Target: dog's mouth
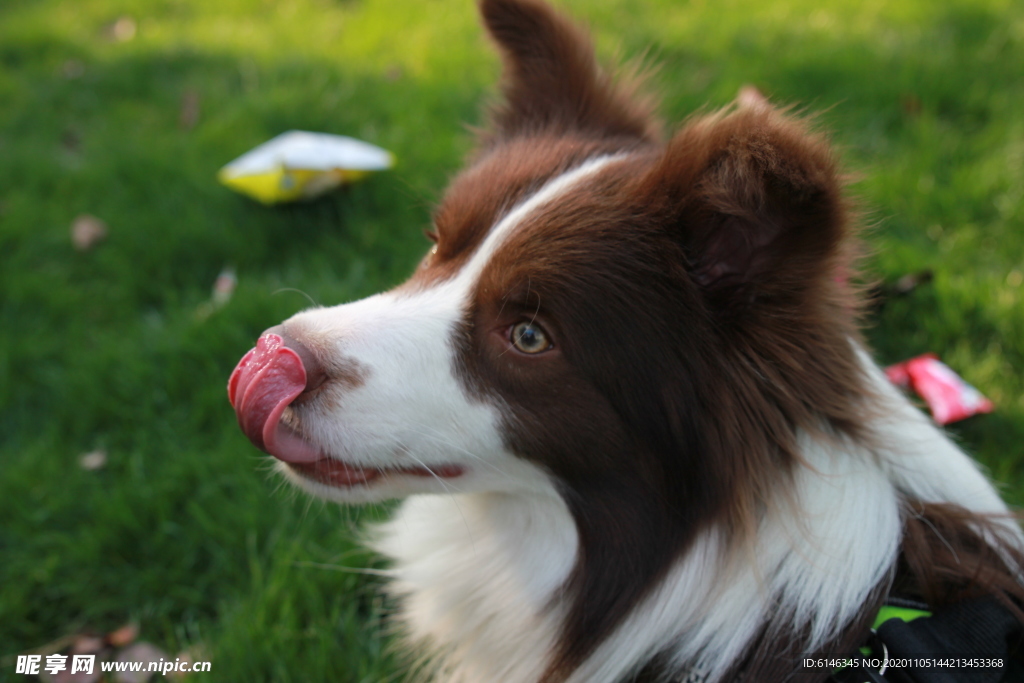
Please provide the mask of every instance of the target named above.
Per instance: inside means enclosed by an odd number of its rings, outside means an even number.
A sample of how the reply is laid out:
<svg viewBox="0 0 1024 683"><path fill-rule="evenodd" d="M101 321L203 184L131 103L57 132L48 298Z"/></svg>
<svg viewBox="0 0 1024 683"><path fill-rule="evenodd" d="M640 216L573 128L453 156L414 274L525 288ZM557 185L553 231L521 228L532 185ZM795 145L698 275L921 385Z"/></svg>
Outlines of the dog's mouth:
<svg viewBox="0 0 1024 683"><path fill-rule="evenodd" d="M289 467L295 472L306 478L335 487L348 487L368 484L378 479L396 476L407 476L443 479L458 477L464 473L464 469L457 465L445 465L430 467L407 467L368 468L353 466L332 458L325 458L311 463L289 463Z"/></svg>
<svg viewBox="0 0 1024 683"><path fill-rule="evenodd" d="M299 475L321 483L337 487L348 487L368 484L383 477L395 476L431 477L440 479L458 477L464 473L464 468L458 465L403 467L367 467L346 463L325 453L284 422L282 418L288 406L306 390L306 372L300 356L286 345L278 334L266 334L259 339L256 346L241 359L229 379L228 396L243 431L253 444L286 464Z"/></svg>

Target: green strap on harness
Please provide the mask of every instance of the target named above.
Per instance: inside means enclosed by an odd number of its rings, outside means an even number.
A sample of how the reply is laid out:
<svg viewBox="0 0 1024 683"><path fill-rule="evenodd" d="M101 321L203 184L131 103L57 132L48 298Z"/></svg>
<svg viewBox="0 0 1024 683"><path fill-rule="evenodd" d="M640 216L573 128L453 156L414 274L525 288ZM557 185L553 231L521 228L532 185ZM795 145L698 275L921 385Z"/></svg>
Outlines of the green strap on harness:
<svg viewBox="0 0 1024 683"><path fill-rule="evenodd" d="M916 609L887 605L883 605L880 609L872 626L872 630L877 630L882 624L891 619L896 618L906 622L910 622L919 618L931 616L931 612Z"/></svg>
<svg viewBox="0 0 1024 683"><path fill-rule="evenodd" d="M931 612L910 608L891 605L883 605L880 609L871 627L872 634L883 624L893 619L899 619L905 622L910 622L917 619L931 616ZM833 681L837 675L848 670L848 665L844 665L832 671L833 678L828 679ZM866 656L872 655L872 649L868 646L864 646L859 649L861 653Z"/></svg>
<svg viewBox="0 0 1024 683"><path fill-rule="evenodd" d="M871 628L874 633L881 625L893 619L899 619L908 623L917 619L931 616L931 612L917 609L888 605L883 605L880 609L873 623ZM871 647L865 646L860 648L860 652L865 655L872 655ZM844 667L835 671L841 671Z"/></svg>
<svg viewBox="0 0 1024 683"><path fill-rule="evenodd" d="M931 617L931 612L910 608L887 605L883 605L880 609L872 625L872 631L876 631L882 624L893 619L899 619L908 623L919 618L927 617ZM861 653L865 655L871 654L871 647L865 646L860 648Z"/></svg>

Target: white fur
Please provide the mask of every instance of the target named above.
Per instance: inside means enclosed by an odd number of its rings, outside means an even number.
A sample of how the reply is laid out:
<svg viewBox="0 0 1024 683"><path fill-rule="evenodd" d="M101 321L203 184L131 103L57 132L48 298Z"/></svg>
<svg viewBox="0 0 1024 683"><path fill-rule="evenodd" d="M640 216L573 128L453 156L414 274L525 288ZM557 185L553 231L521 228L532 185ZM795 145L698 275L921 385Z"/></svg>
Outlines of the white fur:
<svg viewBox="0 0 1024 683"><path fill-rule="evenodd" d="M483 493L452 496L415 496L404 502L398 515L377 530L374 548L394 560L392 592L402 597L401 618L409 636L440 656L436 680L454 683L538 681L559 632L561 610L550 602L574 564L577 540L574 522L546 477L537 480L537 492L513 494Z"/></svg>
<svg viewBox="0 0 1024 683"><path fill-rule="evenodd" d="M515 207L493 227L481 246L477 249L469 263L461 269L455 280L462 285L461 292L468 296L470 289L477 281L482 271L491 260L497 250L525 221L529 216L540 208L558 198L593 176L615 161L625 159L626 154L600 156L589 160L547 182L542 188Z"/></svg>
<svg viewBox="0 0 1024 683"><path fill-rule="evenodd" d="M978 512L989 513L1005 513L1008 509L992 485L980 470L976 462L968 456L934 425L932 421L908 402L864 352L860 351L863 365L867 368L874 390L882 399L874 425L880 443L897 444L899 448L895 455L882 459L882 464L894 485L918 499L928 502L950 502ZM1019 527L1013 522L1008 526L1019 536Z"/></svg>

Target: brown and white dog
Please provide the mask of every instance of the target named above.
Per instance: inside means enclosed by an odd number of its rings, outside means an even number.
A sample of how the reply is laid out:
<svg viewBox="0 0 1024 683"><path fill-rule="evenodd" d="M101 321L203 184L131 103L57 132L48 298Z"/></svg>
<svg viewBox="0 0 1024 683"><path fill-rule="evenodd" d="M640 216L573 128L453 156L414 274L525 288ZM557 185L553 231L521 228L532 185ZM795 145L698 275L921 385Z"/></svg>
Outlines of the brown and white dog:
<svg viewBox="0 0 1024 683"><path fill-rule="evenodd" d="M481 0L482 17L504 58L503 103L494 107L468 168L455 178L434 216L433 246L408 283L355 303L304 311L266 332L233 373L228 390L244 431L296 485L330 500L353 503L405 498L394 519L377 530L374 546L393 561L392 587L408 637L431 653L437 680L461 683L612 682L628 680L816 681L830 671L801 669L800 652L847 652L861 643L882 600L893 589L939 606L979 592L1019 598L1020 532L993 487L970 459L887 382L866 351L855 324L856 296L841 276L852 268L852 220L833 155L824 139L796 120L758 100L694 119L665 141L648 101L597 68L587 36L538 0Z"/></svg>

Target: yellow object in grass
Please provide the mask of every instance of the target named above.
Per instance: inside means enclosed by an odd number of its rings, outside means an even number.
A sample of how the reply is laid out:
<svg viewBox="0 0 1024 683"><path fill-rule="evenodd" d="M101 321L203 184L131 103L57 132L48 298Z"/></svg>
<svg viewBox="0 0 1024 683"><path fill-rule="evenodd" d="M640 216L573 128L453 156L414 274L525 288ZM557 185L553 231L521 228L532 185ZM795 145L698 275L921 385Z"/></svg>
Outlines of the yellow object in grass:
<svg viewBox="0 0 1024 683"><path fill-rule="evenodd" d="M226 165L218 172L218 180L226 186L266 204L287 202L317 197L339 186L360 180L373 171L385 170L393 166L394 156L389 152L368 143L344 136L300 131L290 131L262 144Z"/></svg>

